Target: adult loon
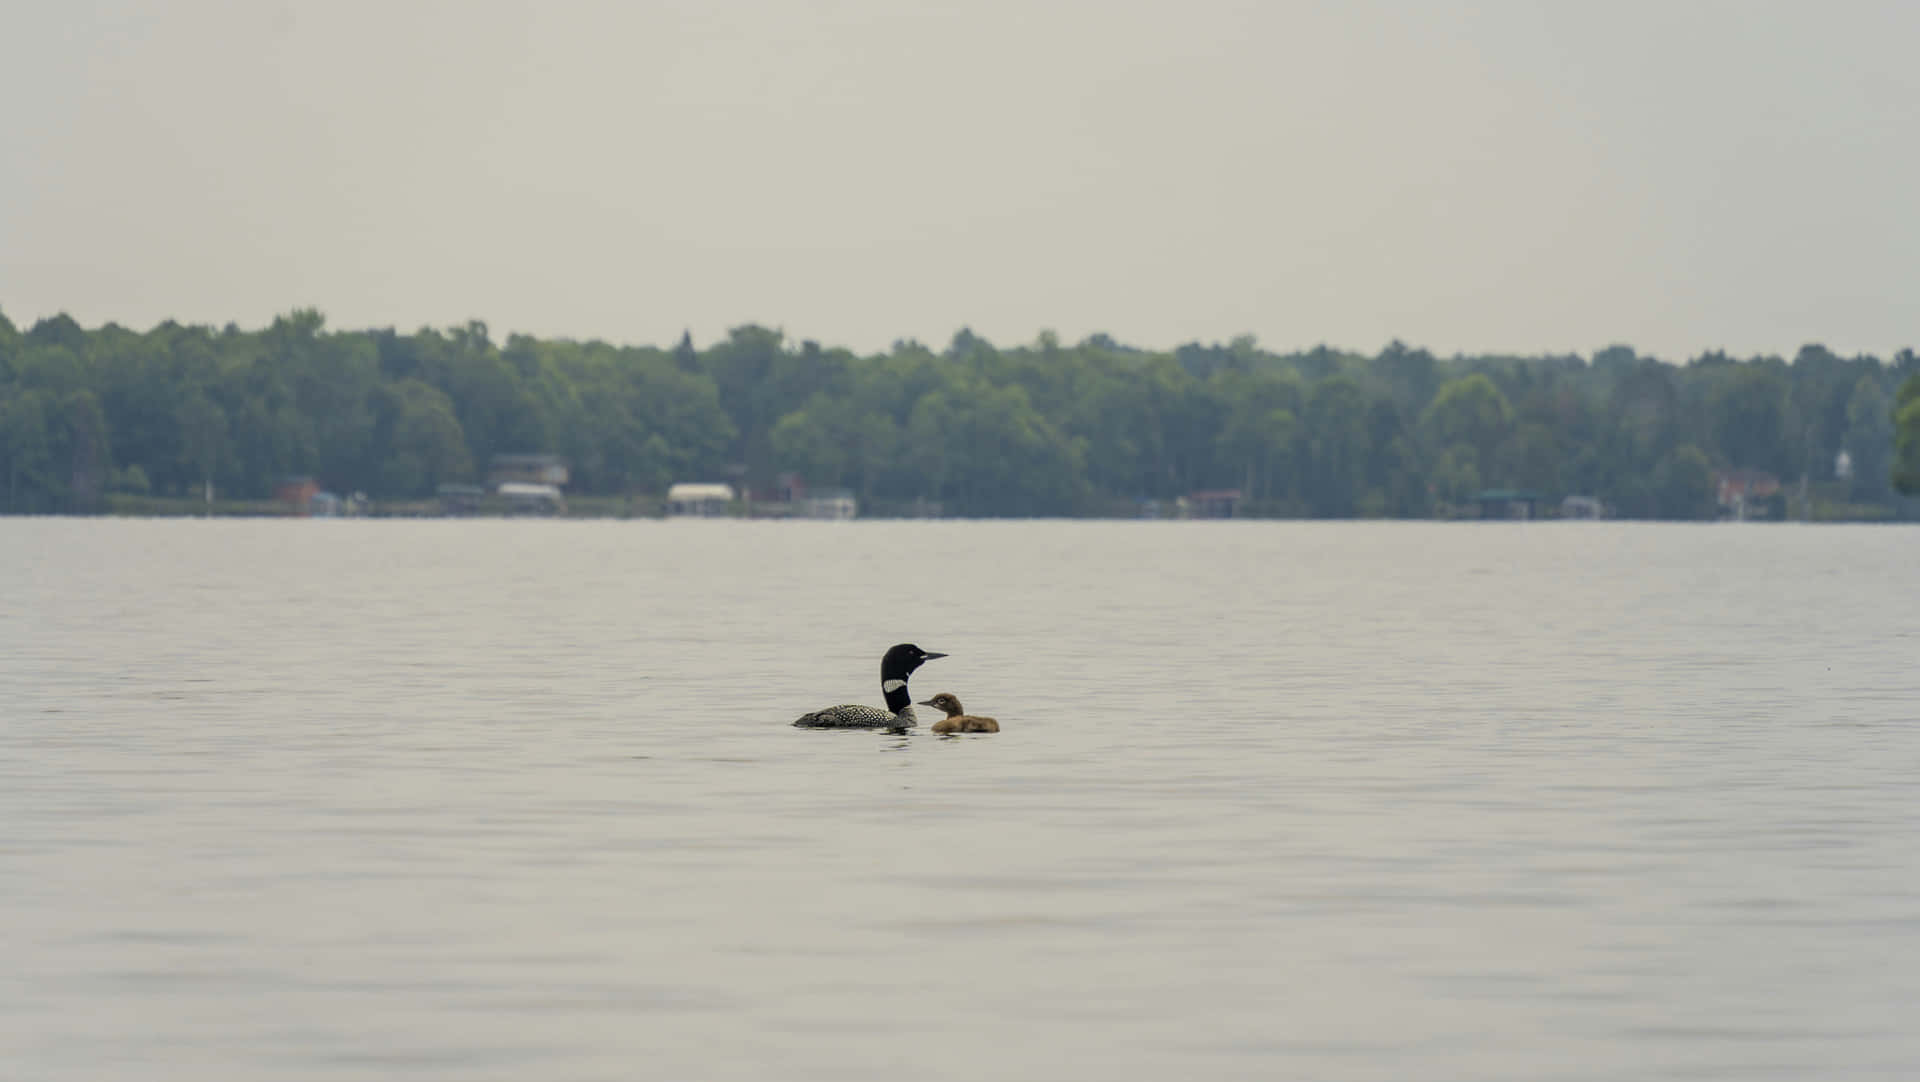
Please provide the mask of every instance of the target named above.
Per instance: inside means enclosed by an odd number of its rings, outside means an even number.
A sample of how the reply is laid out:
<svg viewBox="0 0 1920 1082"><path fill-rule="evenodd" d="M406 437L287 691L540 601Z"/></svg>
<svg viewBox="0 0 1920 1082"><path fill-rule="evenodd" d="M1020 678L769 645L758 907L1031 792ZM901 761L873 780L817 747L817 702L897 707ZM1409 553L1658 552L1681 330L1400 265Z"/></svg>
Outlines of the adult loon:
<svg viewBox="0 0 1920 1082"><path fill-rule="evenodd" d="M835 706L805 714L794 722L795 727L818 728L903 729L917 725L907 684L909 676L926 661L946 656L945 654L925 651L913 644L899 644L890 648L883 657L881 664L881 682L886 710L856 704Z"/></svg>
<svg viewBox="0 0 1920 1082"><path fill-rule="evenodd" d="M997 720L990 717L967 715L958 698L950 693L940 693L920 704L936 707L943 710L947 716L930 727L931 732L941 734L960 732L987 733L1000 732Z"/></svg>

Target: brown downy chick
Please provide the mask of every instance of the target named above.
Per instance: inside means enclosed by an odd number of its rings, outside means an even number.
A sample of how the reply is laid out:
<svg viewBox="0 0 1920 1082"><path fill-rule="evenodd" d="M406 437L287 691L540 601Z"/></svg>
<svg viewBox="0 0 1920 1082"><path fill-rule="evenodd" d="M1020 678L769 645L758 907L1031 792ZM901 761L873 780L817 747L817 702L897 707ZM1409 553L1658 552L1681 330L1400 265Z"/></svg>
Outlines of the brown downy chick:
<svg viewBox="0 0 1920 1082"><path fill-rule="evenodd" d="M929 727L932 733L995 733L999 731L999 724L995 718L965 714L959 699L950 693L940 693L920 704L942 709L948 716Z"/></svg>

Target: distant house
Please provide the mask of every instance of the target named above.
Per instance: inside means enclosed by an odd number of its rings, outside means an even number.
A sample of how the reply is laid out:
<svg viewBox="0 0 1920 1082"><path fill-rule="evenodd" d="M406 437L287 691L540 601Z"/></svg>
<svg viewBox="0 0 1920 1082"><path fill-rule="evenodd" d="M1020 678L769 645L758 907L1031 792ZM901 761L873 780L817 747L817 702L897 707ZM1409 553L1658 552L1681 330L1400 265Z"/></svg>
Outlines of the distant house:
<svg viewBox="0 0 1920 1082"><path fill-rule="evenodd" d="M275 499L286 506L290 512L299 515L307 515L311 513L314 499L321 491L320 486L311 476L292 476L281 479L275 486Z"/></svg>
<svg viewBox="0 0 1920 1082"><path fill-rule="evenodd" d="M853 520L857 515L858 509L857 500L851 491L843 489L823 489L809 493L799 501L801 516L809 519L839 521Z"/></svg>
<svg viewBox="0 0 1920 1082"><path fill-rule="evenodd" d="M436 498L440 515L469 515L479 513L486 491L478 485L449 483L439 485L436 492Z"/></svg>
<svg viewBox="0 0 1920 1082"><path fill-rule="evenodd" d="M503 484L512 482L542 484L564 487L571 477L567 461L556 454L500 454L493 456L489 467L488 484L496 488Z"/></svg>
<svg viewBox="0 0 1920 1082"><path fill-rule="evenodd" d="M931 500L924 497L918 497L901 510L899 517L915 519L940 519L945 517L944 501Z"/></svg>
<svg viewBox="0 0 1920 1082"><path fill-rule="evenodd" d="M1597 520L1605 517L1605 507L1598 499L1586 496L1570 495L1563 499L1560 510L1561 518L1575 520Z"/></svg>
<svg viewBox="0 0 1920 1082"><path fill-rule="evenodd" d="M1715 475L1716 500L1723 516L1738 521L1768 517L1767 502L1780 492L1781 486L1777 477L1763 471L1741 469L1726 471Z"/></svg>
<svg viewBox="0 0 1920 1082"><path fill-rule="evenodd" d="M786 472L778 475L769 483L754 485L741 484L735 491L743 503L742 510L748 517L780 519L809 516L809 491L802 477L798 473Z"/></svg>
<svg viewBox="0 0 1920 1082"><path fill-rule="evenodd" d="M778 474L771 486L766 489L752 492L749 497L757 501L780 503L797 503L805 498L807 492L805 483L799 474L791 472Z"/></svg>
<svg viewBox="0 0 1920 1082"><path fill-rule="evenodd" d="M558 486L551 484L512 481L501 483L496 490L509 514L526 514L547 515L564 514L566 507L564 498Z"/></svg>
<svg viewBox="0 0 1920 1082"><path fill-rule="evenodd" d="M1536 516L1538 494L1531 491L1511 489L1488 489L1477 493L1473 499L1480 507L1480 518L1484 520L1533 520Z"/></svg>
<svg viewBox="0 0 1920 1082"><path fill-rule="evenodd" d="M671 486L667 494L667 514L673 517L719 517L728 514L736 494L732 486L724 483L678 483Z"/></svg>
<svg viewBox="0 0 1920 1082"><path fill-rule="evenodd" d="M1193 492L1186 498L1187 516L1191 518L1203 518L1210 519L1234 517L1243 494L1240 490L1210 490Z"/></svg>
<svg viewBox="0 0 1920 1082"><path fill-rule="evenodd" d="M292 514L305 517L335 517L347 513L361 513L361 504L350 500L345 501L337 494L322 490L316 480L307 476L288 476L276 482L273 496Z"/></svg>

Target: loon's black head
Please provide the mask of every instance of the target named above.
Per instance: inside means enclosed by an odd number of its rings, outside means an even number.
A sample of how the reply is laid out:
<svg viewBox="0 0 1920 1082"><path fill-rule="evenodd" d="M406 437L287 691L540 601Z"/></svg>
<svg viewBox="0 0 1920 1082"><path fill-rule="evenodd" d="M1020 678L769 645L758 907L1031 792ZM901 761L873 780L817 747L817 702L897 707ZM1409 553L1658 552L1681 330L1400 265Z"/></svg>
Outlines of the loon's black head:
<svg viewBox="0 0 1920 1082"><path fill-rule="evenodd" d="M889 649L883 657L882 666L882 679L904 679L921 666L926 661L946 656L945 654L925 651L913 644L898 644Z"/></svg>

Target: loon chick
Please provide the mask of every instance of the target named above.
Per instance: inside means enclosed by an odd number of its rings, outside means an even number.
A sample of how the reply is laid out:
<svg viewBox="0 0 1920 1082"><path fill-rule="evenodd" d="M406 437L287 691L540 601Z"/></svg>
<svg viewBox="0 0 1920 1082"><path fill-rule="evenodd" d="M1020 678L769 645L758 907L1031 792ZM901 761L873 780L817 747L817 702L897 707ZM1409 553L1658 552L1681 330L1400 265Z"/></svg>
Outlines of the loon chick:
<svg viewBox="0 0 1920 1082"><path fill-rule="evenodd" d="M999 733L999 724L995 718L965 714L959 699L950 693L940 693L920 704L941 708L947 716L930 727L931 732L941 734L960 732L985 733Z"/></svg>
<svg viewBox="0 0 1920 1082"><path fill-rule="evenodd" d="M913 644L898 644L889 649L881 661L881 684L886 705L885 710L861 705L843 705L830 707L804 715L794 722L795 727L818 728L902 729L917 725L907 684L908 677L926 661L946 656L942 653L928 652Z"/></svg>

